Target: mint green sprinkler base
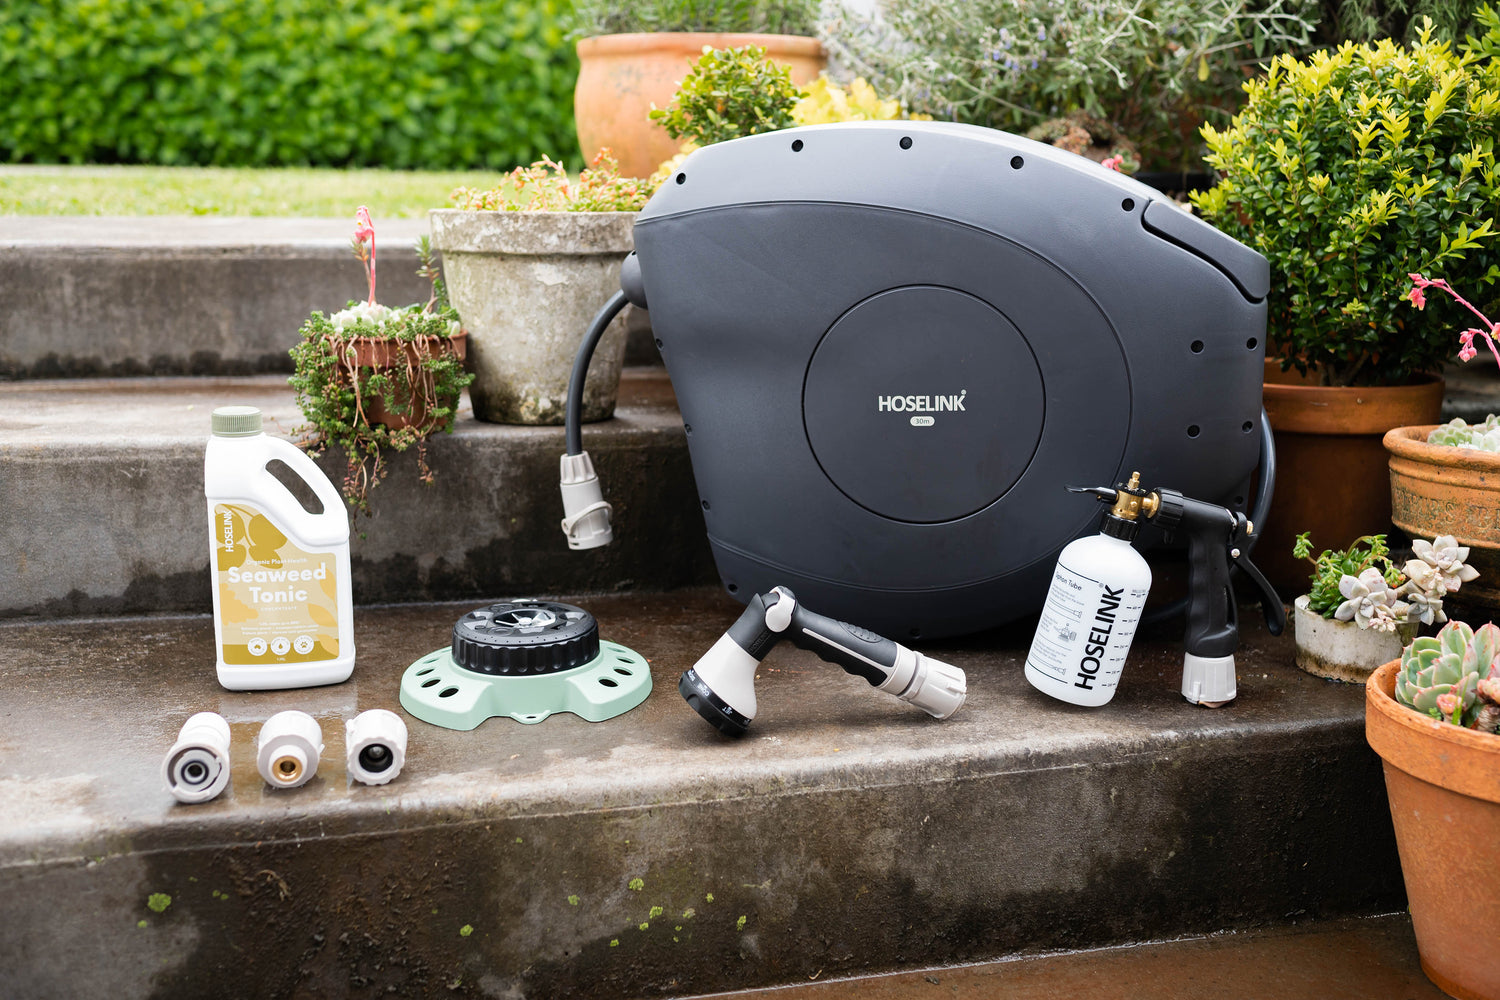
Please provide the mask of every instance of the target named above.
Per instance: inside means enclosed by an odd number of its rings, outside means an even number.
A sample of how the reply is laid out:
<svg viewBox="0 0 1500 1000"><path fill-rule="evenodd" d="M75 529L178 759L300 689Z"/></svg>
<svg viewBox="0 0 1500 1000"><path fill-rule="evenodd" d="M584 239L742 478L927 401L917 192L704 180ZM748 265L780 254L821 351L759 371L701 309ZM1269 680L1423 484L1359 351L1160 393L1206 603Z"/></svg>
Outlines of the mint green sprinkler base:
<svg viewBox="0 0 1500 1000"><path fill-rule="evenodd" d="M488 718L506 716L525 724L535 724L557 712L570 712L590 722L601 722L622 714L641 704L652 691L650 668L643 657L621 644L600 640L600 655L582 665L565 671L528 676L500 676L471 671L456 664L449 648L439 649L422 657L405 670L400 687L400 705L415 718L445 728L466 731L475 729Z"/></svg>

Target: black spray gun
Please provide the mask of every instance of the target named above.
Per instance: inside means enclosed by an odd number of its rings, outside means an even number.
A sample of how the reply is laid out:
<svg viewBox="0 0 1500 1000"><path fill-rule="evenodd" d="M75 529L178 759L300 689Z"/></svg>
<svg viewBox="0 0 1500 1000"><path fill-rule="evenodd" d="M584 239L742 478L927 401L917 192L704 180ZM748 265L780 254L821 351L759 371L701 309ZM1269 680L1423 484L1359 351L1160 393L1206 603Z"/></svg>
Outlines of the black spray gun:
<svg viewBox="0 0 1500 1000"><path fill-rule="evenodd" d="M1143 521L1167 531L1187 534L1189 570L1182 694L1190 702L1216 708L1237 697L1234 653L1238 644L1238 619L1230 569L1237 566L1259 589L1268 630L1276 636L1285 628L1285 610L1273 588L1248 557L1256 529L1245 515L1162 488L1142 490L1138 472L1118 487L1067 487L1070 492L1091 494L1112 508L1104 515L1099 535L1077 539L1062 551L1026 664L1026 678L1040 690L1073 704L1100 706L1112 698L1150 586L1150 568L1131 544Z"/></svg>
<svg viewBox="0 0 1500 1000"><path fill-rule="evenodd" d="M678 687L685 700L708 722L727 735L743 736L756 713L755 673L764 657L782 640L811 651L827 661L939 719L946 719L961 707L967 694L965 672L866 630L814 613L799 604L790 589L778 587L751 599L741 616L702 658L682 675Z"/></svg>

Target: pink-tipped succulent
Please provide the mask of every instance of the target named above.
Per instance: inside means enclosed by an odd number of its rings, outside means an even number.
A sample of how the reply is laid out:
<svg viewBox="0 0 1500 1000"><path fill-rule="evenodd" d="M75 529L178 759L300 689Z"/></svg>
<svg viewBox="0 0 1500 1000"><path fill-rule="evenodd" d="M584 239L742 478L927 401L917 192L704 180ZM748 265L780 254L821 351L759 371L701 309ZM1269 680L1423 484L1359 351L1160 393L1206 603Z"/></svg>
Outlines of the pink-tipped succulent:
<svg viewBox="0 0 1500 1000"><path fill-rule="evenodd" d="M1464 623L1454 621L1444 626L1435 637L1419 637L1403 650L1395 691L1397 700L1422 713L1451 724L1475 728L1488 701L1479 694L1481 678L1491 696L1500 694L1500 627L1489 623L1474 631ZM1496 699L1496 711L1500 714L1500 699Z"/></svg>

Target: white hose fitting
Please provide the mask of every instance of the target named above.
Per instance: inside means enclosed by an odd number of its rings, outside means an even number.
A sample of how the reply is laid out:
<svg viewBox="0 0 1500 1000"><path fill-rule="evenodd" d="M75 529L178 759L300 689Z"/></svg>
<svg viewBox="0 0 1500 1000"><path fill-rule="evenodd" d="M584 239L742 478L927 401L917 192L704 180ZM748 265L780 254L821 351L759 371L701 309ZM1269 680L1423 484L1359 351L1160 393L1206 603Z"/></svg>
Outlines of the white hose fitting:
<svg viewBox="0 0 1500 1000"><path fill-rule="evenodd" d="M404 764L408 733L403 720L393 712L382 709L369 709L345 723L345 738L347 771L352 778L367 785L382 785L388 783L399 774Z"/></svg>
<svg viewBox="0 0 1500 1000"><path fill-rule="evenodd" d="M180 802L193 804L209 801L216 797L227 787L230 771L229 745L230 729L224 717L212 712L200 712L187 719L163 762L162 775L168 791Z"/></svg>
<svg viewBox="0 0 1500 1000"><path fill-rule="evenodd" d="M560 466L560 486L565 516L560 523L571 549L579 550L599 547L609 544L612 539L611 516L612 506L603 500L601 487L588 453L584 451L577 455L562 455Z"/></svg>
<svg viewBox="0 0 1500 1000"><path fill-rule="evenodd" d="M262 777L268 784L278 788L293 788L304 784L315 775L323 748L321 728L313 717L301 711L290 710L276 713L264 723L257 738L257 767Z"/></svg>

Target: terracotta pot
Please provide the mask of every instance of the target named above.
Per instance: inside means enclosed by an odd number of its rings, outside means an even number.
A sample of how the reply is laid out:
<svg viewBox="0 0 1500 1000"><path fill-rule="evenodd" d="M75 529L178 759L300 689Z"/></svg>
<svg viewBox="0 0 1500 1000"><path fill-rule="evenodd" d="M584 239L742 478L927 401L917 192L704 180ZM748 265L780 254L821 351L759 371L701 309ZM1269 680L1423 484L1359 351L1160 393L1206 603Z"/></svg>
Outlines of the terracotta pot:
<svg viewBox="0 0 1500 1000"><path fill-rule="evenodd" d="M1328 387L1295 383L1297 372L1282 373L1277 362L1267 361L1263 400L1274 434L1277 456L1277 488L1254 560L1273 584L1287 596L1305 591L1311 567L1290 554L1296 534L1309 530L1314 554L1329 548L1343 548L1359 536L1389 531L1391 519L1391 501L1383 436L1391 427L1435 421L1441 408L1444 384L1439 376L1426 376L1412 385L1381 387Z"/></svg>
<svg viewBox="0 0 1500 1000"><path fill-rule="evenodd" d="M611 149L624 176L649 177L662 162L677 154L681 143L647 117L653 105L665 109L673 99L680 83L707 46L720 49L755 44L766 49L769 57L790 67L793 82L800 86L812 81L827 64L820 44L816 38L778 34L665 32L606 35L580 39L576 45L580 66L575 92L575 121L580 148L586 161L591 160L602 146Z"/></svg>
<svg viewBox="0 0 1500 1000"><path fill-rule="evenodd" d="M633 212L514 212L445 210L431 211L432 246L443 254L443 271L449 296L471 338L469 367L476 377L468 390L476 419L507 424L556 425L564 423L568 382L579 345L597 311L619 290L619 267L633 246ZM586 422L608 419L614 412L627 337L624 315L615 318L596 347L584 388L582 418Z"/></svg>
<svg viewBox="0 0 1500 1000"><path fill-rule="evenodd" d="M1366 739L1383 760L1388 795L1422 968L1435 985L1461 1000L1500 1000L1500 866L1496 860L1500 839L1500 736L1480 733L1436 721L1394 701L1394 687L1399 661L1379 667L1367 684Z"/></svg>
<svg viewBox="0 0 1500 1000"><path fill-rule="evenodd" d="M1295 639L1295 663L1299 668L1314 675L1345 682L1364 683L1376 668L1400 655L1404 646L1415 634L1417 626L1402 626L1403 632L1386 632L1361 628L1356 622L1332 620L1309 610L1309 595L1302 595L1294 601L1293 619Z"/></svg>
<svg viewBox="0 0 1500 1000"><path fill-rule="evenodd" d="M466 356L467 332L461 331L452 337L423 337L405 341L381 338L355 337L349 343L352 363L357 366L389 371L408 366L415 368L425 359L451 353L461 362ZM360 401L367 422L396 430L408 427L443 429L430 416L425 398L418 398L412 406L405 391L395 393L395 403L405 409L410 405L410 413L390 412L380 394L371 394ZM418 379L426 374L418 370Z"/></svg>
<svg viewBox="0 0 1500 1000"><path fill-rule="evenodd" d="M1491 608L1500 607L1500 454L1427 443L1426 438L1436 425L1397 427L1383 437L1388 456L1393 522L1409 534L1430 539L1441 534L1454 536L1460 544L1471 547L1468 563L1480 572L1480 577L1463 585L1459 595L1465 601Z"/></svg>

